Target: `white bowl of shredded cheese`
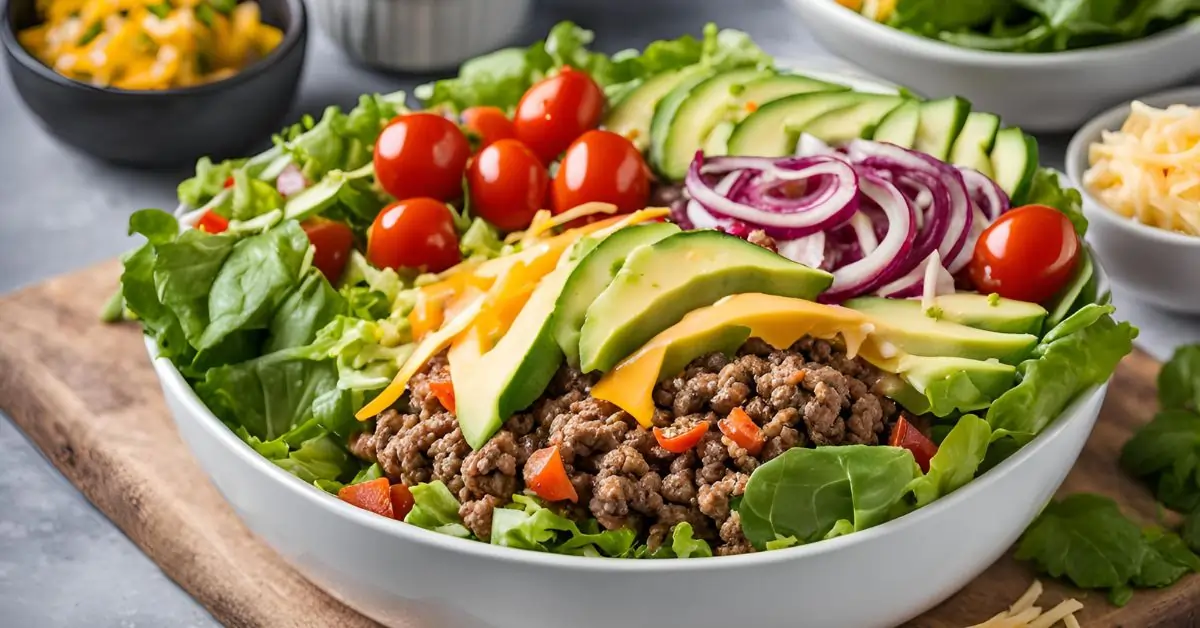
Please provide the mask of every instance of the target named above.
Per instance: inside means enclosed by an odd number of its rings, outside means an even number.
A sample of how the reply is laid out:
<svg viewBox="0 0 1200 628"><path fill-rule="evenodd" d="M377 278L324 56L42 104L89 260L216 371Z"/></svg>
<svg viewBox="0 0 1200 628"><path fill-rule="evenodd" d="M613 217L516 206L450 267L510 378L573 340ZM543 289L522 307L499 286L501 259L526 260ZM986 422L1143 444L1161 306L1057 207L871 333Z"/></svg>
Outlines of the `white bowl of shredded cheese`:
<svg viewBox="0 0 1200 628"><path fill-rule="evenodd" d="M1200 88L1193 87L1156 94L1113 109L1092 120L1073 137L1067 152L1067 172L1083 195L1085 215L1090 219L1089 239L1114 282L1134 296L1162 308L1183 313L1200 313Z"/></svg>

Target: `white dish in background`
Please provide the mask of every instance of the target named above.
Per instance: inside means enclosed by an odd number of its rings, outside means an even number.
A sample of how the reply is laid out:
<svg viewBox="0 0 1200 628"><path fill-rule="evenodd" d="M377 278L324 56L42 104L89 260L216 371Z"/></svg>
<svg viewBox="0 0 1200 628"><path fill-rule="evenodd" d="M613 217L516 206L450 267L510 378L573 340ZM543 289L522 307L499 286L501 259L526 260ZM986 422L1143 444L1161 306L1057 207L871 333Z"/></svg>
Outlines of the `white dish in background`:
<svg viewBox="0 0 1200 628"><path fill-rule="evenodd" d="M1073 185L1079 189L1083 197L1085 214L1089 220L1088 238L1115 283L1135 297L1167 310L1193 314L1200 313L1200 238L1147 225L1121 215L1106 206L1083 185L1083 174L1089 168L1088 151L1091 144L1100 140L1103 131L1120 129L1130 112L1130 104L1125 104L1105 112L1086 124L1071 140L1066 155L1066 168ZM1200 106L1200 88L1182 88L1135 99L1155 107L1164 107L1174 104Z"/></svg>
<svg viewBox="0 0 1200 628"><path fill-rule="evenodd" d="M1200 73L1200 21L1194 21L1134 42L1056 53L1009 53L972 50L906 33L864 17L830 0L788 0L814 37L829 50L871 72L931 97L961 95L971 100L975 109L1000 114L1006 124L1030 131L1071 131L1106 107L1135 96L1174 85Z"/></svg>

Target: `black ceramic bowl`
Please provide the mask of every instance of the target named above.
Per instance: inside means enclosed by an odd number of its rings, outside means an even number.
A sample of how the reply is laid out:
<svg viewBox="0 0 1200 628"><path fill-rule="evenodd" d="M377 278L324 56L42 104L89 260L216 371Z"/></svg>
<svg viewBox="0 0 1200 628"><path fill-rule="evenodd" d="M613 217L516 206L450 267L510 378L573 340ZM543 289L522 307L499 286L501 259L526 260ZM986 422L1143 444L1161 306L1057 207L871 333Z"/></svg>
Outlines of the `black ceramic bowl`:
<svg viewBox="0 0 1200 628"><path fill-rule="evenodd" d="M307 38L307 18L303 0L259 0L263 21L283 30L284 40L269 55L225 80L188 88L152 91L133 91L97 87L62 76L27 52L17 41L16 31L37 23L35 0L7 0L0 21L0 36L16 90L46 130L64 142L101 159L139 167L173 167L189 163L206 154L218 158L234 156L278 131L292 103L304 61Z"/></svg>

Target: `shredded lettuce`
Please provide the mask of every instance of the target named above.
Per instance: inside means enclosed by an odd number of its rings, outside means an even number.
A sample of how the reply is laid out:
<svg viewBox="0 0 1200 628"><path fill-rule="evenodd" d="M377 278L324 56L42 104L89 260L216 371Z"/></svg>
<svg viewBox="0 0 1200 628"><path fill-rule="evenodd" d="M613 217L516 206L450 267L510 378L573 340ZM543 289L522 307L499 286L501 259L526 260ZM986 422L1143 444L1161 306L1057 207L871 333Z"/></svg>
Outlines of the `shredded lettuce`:
<svg viewBox="0 0 1200 628"><path fill-rule="evenodd" d="M910 485L917 507L922 507L956 490L973 479L988 450L991 434L991 427L986 421L972 414L961 416L941 442L937 452L931 459L928 472L914 480Z"/></svg>
<svg viewBox="0 0 1200 628"><path fill-rule="evenodd" d="M460 504L443 482L434 481L410 487L414 502L413 508L405 518L404 522L426 529L460 538L471 538L471 534L463 525L459 512Z"/></svg>
<svg viewBox="0 0 1200 628"><path fill-rule="evenodd" d="M1088 222L1082 211L1082 198L1079 191L1070 186L1069 182L1064 183L1062 176L1058 171L1047 168L1041 168L1035 174L1030 187L1023 200L1023 204L1037 204L1044 205L1057 209L1066 215L1072 223L1077 233L1081 238L1086 235Z"/></svg>
<svg viewBox="0 0 1200 628"><path fill-rule="evenodd" d="M492 518L491 543L508 547L573 555L618 557L626 555L630 550L637 534L631 529L601 530L594 519L580 525L544 506L535 498L518 494L508 507L494 509Z"/></svg>

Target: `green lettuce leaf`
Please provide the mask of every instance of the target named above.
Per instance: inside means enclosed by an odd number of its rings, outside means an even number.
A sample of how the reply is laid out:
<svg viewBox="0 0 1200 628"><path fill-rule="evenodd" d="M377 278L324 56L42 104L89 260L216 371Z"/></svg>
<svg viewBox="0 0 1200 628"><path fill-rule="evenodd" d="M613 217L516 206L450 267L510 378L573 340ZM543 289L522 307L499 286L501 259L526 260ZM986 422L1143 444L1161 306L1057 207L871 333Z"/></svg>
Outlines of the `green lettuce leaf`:
<svg viewBox="0 0 1200 628"><path fill-rule="evenodd" d="M757 468L751 476L738 509L746 538L759 549L764 549L767 542L793 536L804 543L822 539L841 519L850 522L856 531L882 523L893 517L910 484L921 473L908 450L893 447L852 445L848 446L792 449Z"/></svg>
<svg viewBox="0 0 1200 628"><path fill-rule="evenodd" d="M318 480L329 480L334 481L352 474L359 465L337 438L329 434L323 432L318 435L302 442L284 457L271 459L273 463L306 482L312 483Z"/></svg>
<svg viewBox="0 0 1200 628"><path fill-rule="evenodd" d="M1189 512L1200 508L1200 415L1184 410L1166 410L1157 414L1153 420L1138 431L1122 448L1120 463L1127 472L1150 483L1155 489L1157 499L1169 508L1185 512Z"/></svg>
<svg viewBox="0 0 1200 628"><path fill-rule="evenodd" d="M1194 510L1186 516L1180 531L1181 537L1193 552L1200 552L1200 510Z"/></svg>
<svg viewBox="0 0 1200 628"><path fill-rule="evenodd" d="M194 229L190 229L181 233L176 240L159 244L156 249L153 274L156 291L163 304L170 309L180 323L189 342L198 348L203 333L209 324L209 296L218 273L232 252L236 239L225 235L210 235Z"/></svg>
<svg viewBox="0 0 1200 628"><path fill-rule="evenodd" d="M993 429L994 437L1011 436L1022 442L1028 441L1059 415L1076 396L1089 387L1104 383L1111 375L1119 361L1132 350L1132 342L1138 331L1126 322L1116 323L1111 317L1114 307L1091 304L1081 309L1048 332L1044 340L1035 348L1033 356L1018 366L1019 383L995 401L987 412L986 419Z"/></svg>
<svg viewBox="0 0 1200 628"><path fill-rule="evenodd" d="M591 529L585 530L571 520L564 517L547 508L534 498L519 494L513 496L513 501L509 506L493 510L491 544L530 550L581 555L618 557L629 552L636 535L632 529L600 530L593 520ZM689 553L697 551L693 541L684 551Z"/></svg>
<svg viewBox="0 0 1200 628"><path fill-rule="evenodd" d="M1086 234L1088 222L1082 211L1082 198L1080 192L1068 183L1064 184L1062 177L1057 171L1047 168L1041 168L1036 172L1023 204L1041 204L1057 209L1066 215L1072 223L1077 233L1081 238Z"/></svg>
<svg viewBox="0 0 1200 628"><path fill-rule="evenodd" d="M321 329L333 322L335 318L348 312L347 300L332 287L322 273L315 268L310 268L299 286L290 293L275 312L268 327L268 336L262 353L271 353L285 349L304 346L313 342Z"/></svg>
<svg viewBox="0 0 1200 628"><path fill-rule="evenodd" d="M198 160L195 170L195 175L179 184L177 191L180 202L191 207L200 207L217 195L224 187L224 183L245 160L238 159L228 160L215 165L207 155Z"/></svg>
<svg viewBox="0 0 1200 628"><path fill-rule="evenodd" d="M336 388L337 380L336 368L332 360L314 361L297 355L291 351L282 351L241 363L210 369L203 380L195 385L197 393L210 409L225 422L245 428L249 434L264 441L273 440L313 418L313 402L323 394Z"/></svg>
<svg viewBox="0 0 1200 628"><path fill-rule="evenodd" d="M1016 559L1032 561L1039 570L1057 578L1065 577L1081 588L1102 589L1126 586L1139 572L1146 549L1139 527L1124 516L1114 501L1102 496L1080 493L1049 504L1021 537L1016 554Z"/></svg>
<svg viewBox="0 0 1200 628"><path fill-rule="evenodd" d="M988 24L1009 8L1013 0L958 0L948 3L941 0L898 0L888 23L897 28L914 30L931 36L941 31L954 31Z"/></svg>
<svg viewBox="0 0 1200 628"><path fill-rule="evenodd" d="M991 427L986 421L974 415L969 414L961 417L940 444L937 452L930 461L929 471L912 482L910 486L918 507L924 506L956 490L973 479L988 450L991 434Z"/></svg>
<svg viewBox="0 0 1200 628"><path fill-rule="evenodd" d="M1200 412L1200 345L1188 345L1177 348L1173 356L1163 367L1158 376L1159 401L1163 410L1185 410L1193 412Z"/></svg>
<svg viewBox="0 0 1200 628"><path fill-rule="evenodd" d="M1143 588L1159 588L1170 586L1189 573L1200 571L1200 557L1193 553L1179 536L1156 527L1143 530L1143 540L1147 549L1138 573L1132 578L1132 585Z"/></svg>
<svg viewBox="0 0 1200 628"><path fill-rule="evenodd" d="M414 506L404 520L407 523L440 533L461 538L471 538L471 534L463 525L459 513L460 503L440 480L409 487L414 500Z"/></svg>
<svg viewBox="0 0 1200 628"><path fill-rule="evenodd" d="M383 471L377 462L372 464L360 470L348 484L351 485L370 481L384 477Z"/></svg>
<svg viewBox="0 0 1200 628"><path fill-rule="evenodd" d="M478 258L489 259L498 257L504 245L495 228L481 218L475 218L460 238L460 249L464 259Z"/></svg>

